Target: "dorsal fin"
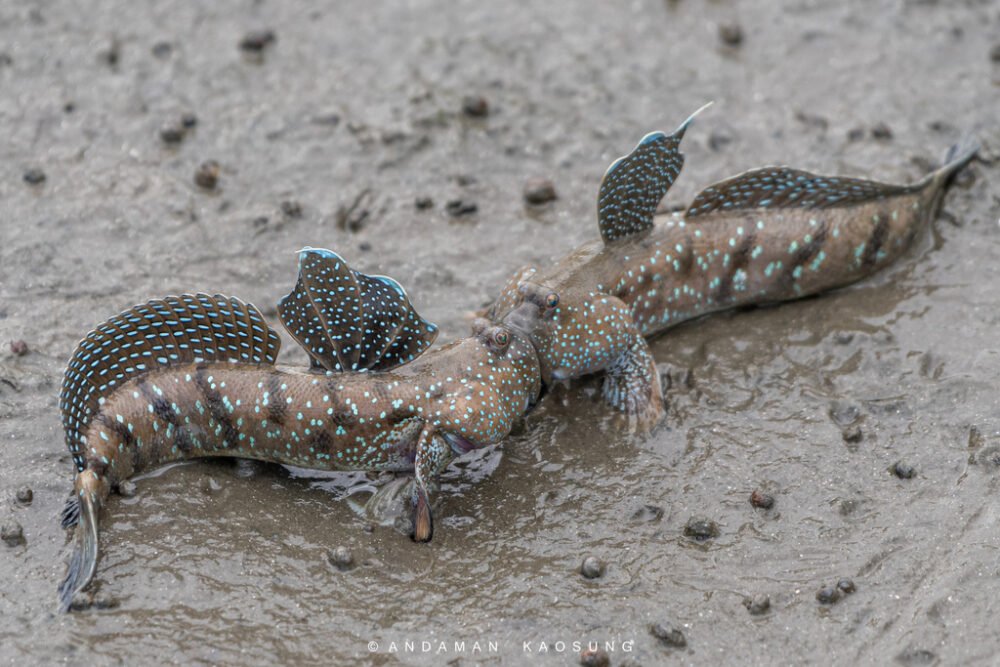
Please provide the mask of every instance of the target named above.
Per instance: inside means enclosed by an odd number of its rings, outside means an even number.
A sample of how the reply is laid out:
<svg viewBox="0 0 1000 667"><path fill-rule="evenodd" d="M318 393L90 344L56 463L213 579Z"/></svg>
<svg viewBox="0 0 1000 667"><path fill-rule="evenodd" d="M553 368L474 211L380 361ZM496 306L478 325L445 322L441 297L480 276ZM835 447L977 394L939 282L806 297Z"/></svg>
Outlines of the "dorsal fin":
<svg viewBox="0 0 1000 667"><path fill-rule="evenodd" d="M307 247L300 252L298 281L293 291L281 299L278 305L279 317L288 331L309 353L314 367L336 372L391 369L411 361L432 344L437 334L437 327L420 317L409 302L404 289L393 279L383 276L370 276L355 271L338 255L332 251Z"/></svg>
<svg viewBox="0 0 1000 667"><path fill-rule="evenodd" d="M601 237L608 243L652 228L655 209L679 174L685 159L679 149L680 143L687 128L695 117L712 103L709 103L697 110L672 134L668 136L662 132L653 132L645 136L631 153L614 161L607 170L600 185L598 197L598 218Z"/></svg>
<svg viewBox="0 0 1000 667"><path fill-rule="evenodd" d="M820 176L809 172L783 167L766 167L748 171L709 186L696 196L685 214L685 218L692 218L716 211L727 211L760 208L824 208L856 204L915 191L916 186L893 185L862 179Z"/></svg>
<svg viewBox="0 0 1000 667"><path fill-rule="evenodd" d="M67 442L79 471L83 469L83 433L91 418L97 413L102 399L130 379L164 367L183 363L228 362L256 365L274 363L280 348L280 340L256 308L237 299L220 295L186 294L147 302L120 313L92 331L79 343L66 369L60 396L60 405Z"/></svg>

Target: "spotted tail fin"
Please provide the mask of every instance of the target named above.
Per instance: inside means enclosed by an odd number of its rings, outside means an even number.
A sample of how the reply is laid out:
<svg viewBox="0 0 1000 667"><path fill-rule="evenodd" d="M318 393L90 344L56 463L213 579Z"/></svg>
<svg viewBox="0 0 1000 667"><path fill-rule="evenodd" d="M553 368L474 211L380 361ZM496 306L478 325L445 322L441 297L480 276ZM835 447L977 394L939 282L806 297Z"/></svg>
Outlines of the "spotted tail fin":
<svg viewBox="0 0 1000 667"><path fill-rule="evenodd" d="M437 327L420 317L410 303L404 289L393 279L383 276L371 276L355 271L336 253L325 249L305 248L300 252L298 281L293 291L281 299L278 305L279 316L286 329L309 353L314 367L336 372L392 369L413 360L432 344L437 335Z"/></svg>
<svg viewBox="0 0 1000 667"><path fill-rule="evenodd" d="M607 170L600 185L598 197L598 217L601 236L608 243L650 229L653 225L653 219L656 208L679 174L685 158L680 151L680 143L687 128L696 116L712 103L697 109L671 136L657 131L646 135L631 153L614 161Z"/></svg>

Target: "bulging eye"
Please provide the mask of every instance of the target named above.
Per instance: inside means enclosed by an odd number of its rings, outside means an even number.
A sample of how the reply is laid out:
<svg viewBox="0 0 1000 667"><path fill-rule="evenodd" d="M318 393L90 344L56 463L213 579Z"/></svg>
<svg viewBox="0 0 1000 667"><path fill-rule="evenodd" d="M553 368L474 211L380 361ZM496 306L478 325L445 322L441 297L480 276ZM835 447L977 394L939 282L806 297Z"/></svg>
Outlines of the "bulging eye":
<svg viewBox="0 0 1000 667"><path fill-rule="evenodd" d="M494 345L501 350L506 349L510 342L510 335L505 329L498 329L494 332L492 337Z"/></svg>
<svg viewBox="0 0 1000 667"><path fill-rule="evenodd" d="M559 295L554 292L550 292L545 298L545 305L549 308L555 308L559 303Z"/></svg>

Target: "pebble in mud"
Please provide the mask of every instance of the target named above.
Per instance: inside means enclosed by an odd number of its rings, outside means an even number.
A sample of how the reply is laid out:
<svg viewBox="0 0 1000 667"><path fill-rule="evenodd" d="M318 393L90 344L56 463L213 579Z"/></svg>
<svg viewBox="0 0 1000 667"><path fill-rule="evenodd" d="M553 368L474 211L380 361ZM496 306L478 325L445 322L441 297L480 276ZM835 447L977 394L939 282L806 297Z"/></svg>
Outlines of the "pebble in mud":
<svg viewBox="0 0 1000 667"><path fill-rule="evenodd" d="M871 131L872 137L878 140L889 140L894 136L888 125L883 122L880 122L873 127Z"/></svg>
<svg viewBox="0 0 1000 667"><path fill-rule="evenodd" d="M911 479L915 476L916 472L914 467L902 461L897 461L891 468L892 473L901 479Z"/></svg>
<svg viewBox="0 0 1000 667"><path fill-rule="evenodd" d="M160 139L166 144L178 144L183 140L185 133L185 128L177 124L171 122L162 126L159 132Z"/></svg>
<svg viewBox="0 0 1000 667"><path fill-rule="evenodd" d="M852 403L840 401L836 401L831 406L829 412L831 418L838 426L845 427L854 423L861 417L861 411L859 407Z"/></svg>
<svg viewBox="0 0 1000 667"><path fill-rule="evenodd" d="M339 546L329 552L327 556L330 564L340 571L345 571L351 569L355 563L353 554L349 548L343 546Z"/></svg>
<svg viewBox="0 0 1000 667"><path fill-rule="evenodd" d="M765 595L757 595L752 598L747 598L744 602L745 607L746 607L751 615L758 616L766 614L770 609L771 604L769 596Z"/></svg>
<svg viewBox="0 0 1000 667"><path fill-rule="evenodd" d="M744 33L742 27L736 23L724 23L719 25L718 30L719 38L724 45L735 48L741 45L744 39Z"/></svg>
<svg viewBox="0 0 1000 667"><path fill-rule="evenodd" d="M195 172L194 179L195 184L204 189L209 190L216 188L219 179L220 169L219 163L213 160L209 160L202 163Z"/></svg>
<svg viewBox="0 0 1000 667"><path fill-rule="evenodd" d="M46 174L41 168L33 167L25 170L23 174L23 180L30 185L38 185L46 181Z"/></svg>
<svg viewBox="0 0 1000 667"><path fill-rule="evenodd" d="M133 498L137 493L137 488L135 483L130 480L125 480L118 483L117 489L120 496L127 498Z"/></svg>
<svg viewBox="0 0 1000 667"><path fill-rule="evenodd" d="M581 651L579 662L585 667L610 667L610 658L607 652L601 648L593 649L587 649Z"/></svg>
<svg viewBox="0 0 1000 667"><path fill-rule="evenodd" d="M583 561L580 568L580 572L583 577L589 579L596 579L602 577L606 570L606 564L594 556L588 556Z"/></svg>
<svg viewBox="0 0 1000 667"><path fill-rule="evenodd" d="M27 343L23 340L15 340L11 341L9 345L11 353L15 356L23 356L29 353L29 348Z"/></svg>
<svg viewBox="0 0 1000 667"><path fill-rule="evenodd" d="M479 118L489 115L489 103L484 97L476 95L470 95L464 97L462 101L462 111L466 116Z"/></svg>
<svg viewBox="0 0 1000 667"><path fill-rule="evenodd" d="M535 177L527 180L524 187L523 195L526 202L533 205L541 205L558 199L554 184L550 179L542 177Z"/></svg>
<svg viewBox="0 0 1000 667"><path fill-rule="evenodd" d="M191 129L196 126L198 122L198 118L195 114L190 112L187 112L181 115L180 120L181 126L186 129Z"/></svg>
<svg viewBox="0 0 1000 667"><path fill-rule="evenodd" d="M33 500L33 491L28 485L23 485L17 489L15 496L18 503L25 505L30 504Z"/></svg>
<svg viewBox="0 0 1000 667"><path fill-rule="evenodd" d="M287 218L300 218L303 212L301 204L295 200L285 200L280 203L280 210Z"/></svg>
<svg viewBox="0 0 1000 667"><path fill-rule="evenodd" d="M663 645L676 648L684 648L687 644L686 637L680 629L669 623L656 623L650 627L650 633L662 643Z"/></svg>
<svg viewBox="0 0 1000 667"><path fill-rule="evenodd" d="M276 41L276 35L273 30L266 29L252 31L245 34L239 43L239 48L245 52L252 53L259 53Z"/></svg>
<svg viewBox="0 0 1000 667"><path fill-rule="evenodd" d="M693 517L689 519L684 528L684 535L696 541L705 541L717 537L720 533L717 523L709 519L700 517Z"/></svg>
<svg viewBox="0 0 1000 667"><path fill-rule="evenodd" d="M859 424L855 424L842 429L842 439L848 443L859 443L863 438L863 433Z"/></svg>
<svg viewBox="0 0 1000 667"><path fill-rule="evenodd" d="M838 589L845 594L852 594L857 590L856 585L851 579L843 578L838 581L837 586Z"/></svg>
<svg viewBox="0 0 1000 667"><path fill-rule="evenodd" d="M462 199L458 199L447 202L446 209L449 215L453 217L461 217L475 214L478 210L478 205L473 201Z"/></svg>
<svg viewBox="0 0 1000 667"><path fill-rule="evenodd" d="M434 204L433 199L429 197L424 196L416 198L414 203L416 210L426 210L432 208Z"/></svg>
<svg viewBox="0 0 1000 667"><path fill-rule="evenodd" d="M9 520L0 527L0 539L9 546L13 547L23 544L25 540L22 527L16 520Z"/></svg>
<svg viewBox="0 0 1000 667"><path fill-rule="evenodd" d="M100 610L114 609L120 606L120 601L111 595L106 593L99 593L79 592L73 598L70 605L71 611L84 611L92 608Z"/></svg>
<svg viewBox="0 0 1000 667"><path fill-rule="evenodd" d="M824 586L817 591L816 598L819 603L826 605L832 605L841 599L842 593L837 587L831 586Z"/></svg>
<svg viewBox="0 0 1000 667"><path fill-rule="evenodd" d="M759 489L755 489L751 494L750 501L753 507L764 509L772 509L776 501L773 496Z"/></svg>

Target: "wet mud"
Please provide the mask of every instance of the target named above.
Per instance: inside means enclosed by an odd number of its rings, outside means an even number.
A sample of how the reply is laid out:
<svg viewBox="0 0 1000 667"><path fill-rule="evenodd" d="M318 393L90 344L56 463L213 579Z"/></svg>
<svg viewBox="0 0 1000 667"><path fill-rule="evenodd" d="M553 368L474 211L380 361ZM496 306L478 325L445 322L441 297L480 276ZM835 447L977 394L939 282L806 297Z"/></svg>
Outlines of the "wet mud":
<svg viewBox="0 0 1000 667"><path fill-rule="evenodd" d="M985 1L781 2L391 3L344 4L231 1L207 3L15 2L0 3L0 525L0 661L4 664L608 664L995 664L1000 653L996 622L1000 577L1000 226L1000 123L1000 8ZM547 261L596 236L595 197L603 169L651 129L669 130L709 99L716 102L684 138L687 163L663 210L681 205L710 182L765 163L893 181L913 181L967 132L984 142L983 153L948 194L942 216L900 263L863 284L800 302L712 316L666 333L653 346L666 385L667 419L651 436L628 436L600 402L595 380L555 388L504 445L460 459L448 473L433 543L417 546L391 526L375 525L356 509L384 479L223 462L190 462L145 477L109 502L102 521L102 557L88 610L57 616L55 592L69 551L58 517L72 480L56 404L62 369L78 339L109 315L154 296L198 290L231 294L255 303L274 322L274 304L295 280L295 251L305 245L334 248L360 271L389 274L406 286L417 309L453 340L519 265ZM307 357L286 336L282 362L302 366Z"/></svg>

